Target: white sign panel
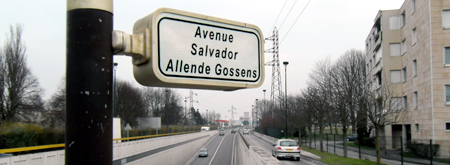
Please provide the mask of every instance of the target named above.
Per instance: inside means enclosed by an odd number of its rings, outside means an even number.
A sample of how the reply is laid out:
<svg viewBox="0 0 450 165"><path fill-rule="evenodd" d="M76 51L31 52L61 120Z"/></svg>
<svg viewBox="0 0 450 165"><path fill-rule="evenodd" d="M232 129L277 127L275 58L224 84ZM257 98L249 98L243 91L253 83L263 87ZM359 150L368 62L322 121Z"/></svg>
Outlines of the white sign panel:
<svg viewBox="0 0 450 165"><path fill-rule="evenodd" d="M261 78L260 62L261 52L259 52L259 37L252 31L246 31L234 26L229 26L211 21L203 21L193 18L164 14L160 16L158 25L159 47L159 69L162 74L169 77L183 77L203 79L211 79L232 81L255 82Z"/></svg>
<svg viewBox="0 0 450 165"><path fill-rule="evenodd" d="M143 85L155 86L184 87L206 89L232 90L236 89L258 87L262 84L264 77L264 52L262 35L259 29L253 25L206 16L172 9L160 9L135 23L135 33L144 31L141 26L150 24L151 33L150 50L151 54L146 56L150 58L149 63L134 68L135 78ZM152 73L147 73L149 69Z"/></svg>

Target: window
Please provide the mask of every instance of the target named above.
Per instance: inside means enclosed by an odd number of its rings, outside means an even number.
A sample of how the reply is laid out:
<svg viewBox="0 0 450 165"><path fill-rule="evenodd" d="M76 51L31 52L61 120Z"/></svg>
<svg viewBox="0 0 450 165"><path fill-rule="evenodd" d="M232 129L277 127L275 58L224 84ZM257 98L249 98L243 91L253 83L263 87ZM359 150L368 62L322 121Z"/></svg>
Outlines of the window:
<svg viewBox="0 0 450 165"><path fill-rule="evenodd" d="M401 71L399 70L392 70L391 69L390 74L391 83L400 83L402 79L401 76Z"/></svg>
<svg viewBox="0 0 450 165"><path fill-rule="evenodd" d="M450 66L450 47L445 47L445 66Z"/></svg>
<svg viewBox="0 0 450 165"><path fill-rule="evenodd" d="M399 110L403 109L402 98L400 97L392 97L391 100L390 105L390 109L393 110Z"/></svg>
<svg viewBox="0 0 450 165"><path fill-rule="evenodd" d="M446 104L449 105L450 105L450 85L445 85L446 95Z"/></svg>
<svg viewBox="0 0 450 165"><path fill-rule="evenodd" d="M447 122L446 125L446 131L450 131L450 122Z"/></svg>
<svg viewBox="0 0 450 165"><path fill-rule="evenodd" d="M370 52L369 51L369 46L367 42L366 44L366 48L365 46L366 50L366 53Z"/></svg>
<svg viewBox="0 0 450 165"><path fill-rule="evenodd" d="M403 83L407 81L407 71L405 66L402 70L402 81Z"/></svg>
<svg viewBox="0 0 450 165"><path fill-rule="evenodd" d="M389 20L389 26L390 30L393 30L400 29L402 25L401 24L401 17L399 16L391 16Z"/></svg>
<svg viewBox="0 0 450 165"><path fill-rule="evenodd" d="M403 96L403 103L404 105L403 106L406 111L408 109L408 105L407 96Z"/></svg>
<svg viewBox="0 0 450 165"><path fill-rule="evenodd" d="M373 65L372 64L372 60L370 60L369 65L369 66L371 69Z"/></svg>
<svg viewBox="0 0 450 165"><path fill-rule="evenodd" d="M416 123L415 126L415 131L419 131L419 124Z"/></svg>
<svg viewBox="0 0 450 165"><path fill-rule="evenodd" d="M413 15L416 9L416 0L412 0L412 13Z"/></svg>
<svg viewBox="0 0 450 165"><path fill-rule="evenodd" d="M417 109L418 107L418 95L417 91L413 93L413 94L414 108Z"/></svg>
<svg viewBox="0 0 450 165"><path fill-rule="evenodd" d="M403 39L401 43L401 51L402 55L406 53L406 39Z"/></svg>
<svg viewBox="0 0 450 165"><path fill-rule="evenodd" d="M401 27L403 27L406 23L405 11L403 11L401 15L401 19L402 25Z"/></svg>
<svg viewBox="0 0 450 165"><path fill-rule="evenodd" d="M401 50L400 43L390 43L390 56L400 56L401 54Z"/></svg>
<svg viewBox="0 0 450 165"><path fill-rule="evenodd" d="M382 50L382 46L381 46L379 47L378 47L374 56L374 66L377 66L381 60L382 56L382 52L383 52Z"/></svg>
<svg viewBox="0 0 450 165"><path fill-rule="evenodd" d="M446 9L448 10L443 10L442 13L442 18L443 28L446 29L450 28L450 9Z"/></svg>
<svg viewBox="0 0 450 165"><path fill-rule="evenodd" d="M417 35L416 28L413 28L412 33L412 45L416 44L417 40Z"/></svg>
<svg viewBox="0 0 450 165"><path fill-rule="evenodd" d="M417 75L417 61L415 58L413 61L413 77L416 77Z"/></svg>

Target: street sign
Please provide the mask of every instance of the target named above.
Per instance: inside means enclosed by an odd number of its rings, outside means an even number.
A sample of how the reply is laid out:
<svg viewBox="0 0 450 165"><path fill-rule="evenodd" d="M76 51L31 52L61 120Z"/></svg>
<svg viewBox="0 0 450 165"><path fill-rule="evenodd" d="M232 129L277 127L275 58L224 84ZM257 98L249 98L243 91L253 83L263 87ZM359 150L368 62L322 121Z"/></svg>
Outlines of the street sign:
<svg viewBox="0 0 450 165"><path fill-rule="evenodd" d="M128 122L125 128L126 131L131 130L132 130L130 125L129 124Z"/></svg>
<svg viewBox="0 0 450 165"><path fill-rule="evenodd" d="M206 89L225 90L233 90L247 88L255 88L261 86L264 80L264 50L263 37L260 29L254 25L198 14L167 8L162 8L157 10L153 13L135 22L133 34L144 34L144 57L138 60L134 59L135 64L133 70L135 78L141 85L152 86Z"/></svg>

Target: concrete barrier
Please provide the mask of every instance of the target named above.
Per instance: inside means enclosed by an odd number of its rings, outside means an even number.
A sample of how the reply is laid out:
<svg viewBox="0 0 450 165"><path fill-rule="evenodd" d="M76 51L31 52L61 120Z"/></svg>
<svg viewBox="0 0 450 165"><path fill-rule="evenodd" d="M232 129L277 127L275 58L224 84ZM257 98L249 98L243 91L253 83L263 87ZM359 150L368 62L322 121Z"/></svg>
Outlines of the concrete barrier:
<svg viewBox="0 0 450 165"><path fill-rule="evenodd" d="M205 132L197 133L203 135L201 136L208 135L208 137L202 138L189 143L185 144L166 150L157 153L141 159L131 162L127 162L126 164L128 165L143 164L160 164L175 165L184 164L189 161L189 159L193 156L191 155L197 154L198 150L210 140L210 138L215 137L213 136L219 133L216 131L208 131L210 132Z"/></svg>
<svg viewBox="0 0 450 165"><path fill-rule="evenodd" d="M169 151L173 152L177 152L176 156L172 153L170 158L165 158L162 160L167 160L178 163L168 163L170 164L183 164L188 161L191 156L199 150L202 145L214 135L219 133L216 131L209 131L207 132L203 132L177 135L153 138L126 142L114 143L113 146L113 161L125 159L126 163L126 158L135 155L163 147L178 143L195 139L198 139L179 147L160 152L149 156L151 157L164 156L164 153ZM0 157L0 165L28 164L39 165L65 165L65 150L57 150L59 151L54 151L31 154L16 156L10 156ZM159 164L152 162L155 159L149 159L152 164ZM144 163L146 156L143 160L136 160ZM178 160L171 160L175 158Z"/></svg>
<svg viewBox="0 0 450 165"><path fill-rule="evenodd" d="M245 137L243 136L239 136L238 139L236 148L238 149L240 156L240 163L244 165L281 165L281 162L262 149L258 146L249 146L248 148L244 141Z"/></svg>

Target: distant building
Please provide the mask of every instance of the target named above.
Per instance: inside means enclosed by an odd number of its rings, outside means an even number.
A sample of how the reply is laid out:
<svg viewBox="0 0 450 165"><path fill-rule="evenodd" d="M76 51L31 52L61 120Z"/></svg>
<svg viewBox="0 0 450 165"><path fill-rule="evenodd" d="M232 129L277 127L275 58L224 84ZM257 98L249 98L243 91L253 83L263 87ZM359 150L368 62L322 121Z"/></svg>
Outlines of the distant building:
<svg viewBox="0 0 450 165"><path fill-rule="evenodd" d="M405 0L400 9L390 10L380 10L375 18L373 26L366 40L366 59L367 77L373 90L377 90L383 83L392 83L395 90L393 101L401 102L407 113L404 117L403 123L387 126L381 133L385 135L384 141L387 149L395 149L400 148L400 135L404 142L419 141L426 143L432 138L434 143L440 145L440 157L450 158L450 0Z"/></svg>

